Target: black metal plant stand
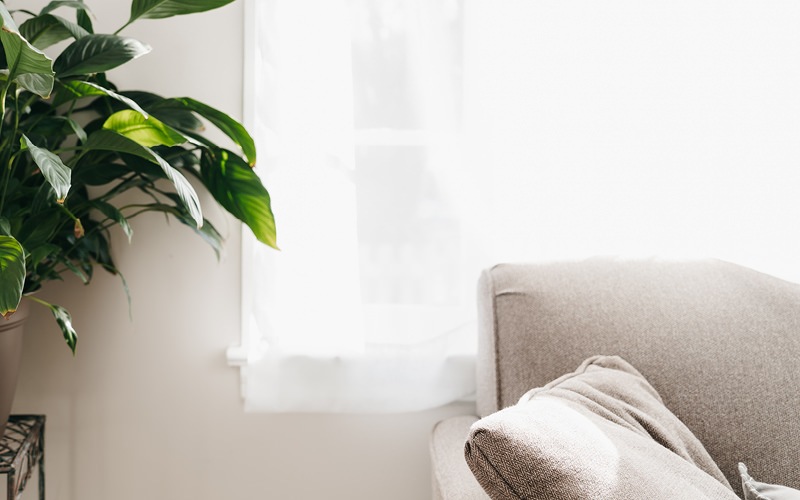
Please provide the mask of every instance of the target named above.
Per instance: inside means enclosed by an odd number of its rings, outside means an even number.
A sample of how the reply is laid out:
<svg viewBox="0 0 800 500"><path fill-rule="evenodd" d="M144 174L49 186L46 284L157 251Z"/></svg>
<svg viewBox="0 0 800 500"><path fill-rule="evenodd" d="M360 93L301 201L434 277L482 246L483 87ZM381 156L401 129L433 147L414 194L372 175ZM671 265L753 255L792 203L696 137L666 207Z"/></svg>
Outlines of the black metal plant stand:
<svg viewBox="0 0 800 500"><path fill-rule="evenodd" d="M0 474L7 474L7 500L16 500L25 487L34 469L38 464L38 482L39 500L45 500L44 443L44 429L46 417L42 415L12 415L6 427L5 434L0 442Z"/></svg>

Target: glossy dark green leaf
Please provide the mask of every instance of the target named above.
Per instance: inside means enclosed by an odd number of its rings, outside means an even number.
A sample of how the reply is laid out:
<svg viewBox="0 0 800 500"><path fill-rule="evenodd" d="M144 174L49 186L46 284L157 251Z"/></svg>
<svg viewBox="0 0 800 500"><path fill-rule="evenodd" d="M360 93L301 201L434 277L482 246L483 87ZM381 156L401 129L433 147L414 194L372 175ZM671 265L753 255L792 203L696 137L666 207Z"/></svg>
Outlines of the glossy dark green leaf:
<svg viewBox="0 0 800 500"><path fill-rule="evenodd" d="M36 146L29 140L27 136L23 135L21 140L30 153L34 161L39 168L46 179L55 192L58 203L63 203L68 193L71 186L71 170L61 160L58 156L47 150Z"/></svg>
<svg viewBox="0 0 800 500"><path fill-rule="evenodd" d="M20 34L26 39L35 47L41 50L61 41L71 37L75 39L79 39L89 34L85 29L74 23L58 16L48 14L31 18L24 22L19 28Z"/></svg>
<svg viewBox="0 0 800 500"><path fill-rule="evenodd" d="M182 106L186 109L197 113L206 119L219 129L241 148L251 167L256 164L256 150L254 141L243 125L226 114L205 104L191 98L184 97L171 100L175 103Z"/></svg>
<svg viewBox="0 0 800 500"><path fill-rule="evenodd" d="M117 100L148 117L148 114L137 102L130 98L91 82L76 80L70 80L72 81L60 82L59 87L59 91L54 105L60 105L71 100L87 97L98 96L107 96Z"/></svg>
<svg viewBox="0 0 800 500"><path fill-rule="evenodd" d="M111 130L132 140L143 146L150 147L162 145L167 146L174 146L185 143L187 139L175 130L153 117L147 117L134 110L123 110L113 114L104 122L103 129Z"/></svg>
<svg viewBox="0 0 800 500"><path fill-rule="evenodd" d="M178 15L182 15L212 10L230 3L234 0L133 0L131 7L131 12L128 24L140 18L151 19L165 18Z"/></svg>
<svg viewBox="0 0 800 500"><path fill-rule="evenodd" d="M277 248L275 220L271 208L270 197L257 174L241 158L229 151L219 149L204 152L201 163L201 175L205 186L218 202L230 213L250 227L257 239L273 248Z"/></svg>
<svg viewBox="0 0 800 500"><path fill-rule="evenodd" d="M2 23L0 31L0 42L3 46L3 50L8 66L8 79L14 81L27 90L45 98L49 97L54 83L54 75L50 58L32 45L20 34L17 27L5 6L0 2L0 19Z"/></svg>
<svg viewBox="0 0 800 500"><path fill-rule="evenodd" d="M10 236L0 235L0 315L6 318L17 309L22 293L26 272L24 251L20 243L14 238Z"/></svg>
<svg viewBox="0 0 800 500"><path fill-rule="evenodd" d="M151 48L147 45L135 39L105 34L91 34L73 42L67 47L56 60L53 67L56 73L61 78L72 76L104 72L119 66L131 60L150 52Z"/></svg>
<svg viewBox="0 0 800 500"><path fill-rule="evenodd" d="M197 226L201 227L203 219L199 201L195 190L184 176L167 162L153 151L122 135L110 130L103 129L95 132L89 136L86 146L88 150L103 150L131 154L147 160L158 165L173 184L178 195L191 215Z"/></svg>

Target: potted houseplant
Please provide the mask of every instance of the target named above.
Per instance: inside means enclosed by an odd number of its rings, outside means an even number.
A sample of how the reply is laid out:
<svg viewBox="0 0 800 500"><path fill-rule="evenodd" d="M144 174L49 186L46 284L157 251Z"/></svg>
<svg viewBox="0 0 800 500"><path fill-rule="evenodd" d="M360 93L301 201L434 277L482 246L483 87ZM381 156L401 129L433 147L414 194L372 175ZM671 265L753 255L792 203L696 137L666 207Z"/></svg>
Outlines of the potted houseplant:
<svg viewBox="0 0 800 500"><path fill-rule="evenodd" d="M131 239L131 219L146 212L160 212L190 227L219 253L223 238L203 216L194 185L202 185L224 209L250 227L259 241L276 248L275 225L268 193L253 169L256 153L253 139L241 124L217 109L188 97L163 97L147 91L124 91L107 78L107 72L151 51L148 45L123 34L124 28L140 19L155 19L211 10L230 3L234 0L132 0L128 21L113 34L94 33L90 7L81 0L54 0L38 12L27 11L23 0L16 7L11 0L0 3L0 234L0 313L8 322L25 314L16 312L23 296L51 311L70 349L75 350L77 337L67 310L33 295L46 282L72 273L88 284L96 267L120 275L109 249L109 230L116 225ZM9 391L12 395L17 376L0 373L0 437L10 409ZM5 341L6 333L0 330L0 367L10 368L19 360L19 341ZM227 150L202 135L205 122L221 130L235 146ZM14 351L4 360L3 349ZM16 330L9 322L1 328Z"/></svg>

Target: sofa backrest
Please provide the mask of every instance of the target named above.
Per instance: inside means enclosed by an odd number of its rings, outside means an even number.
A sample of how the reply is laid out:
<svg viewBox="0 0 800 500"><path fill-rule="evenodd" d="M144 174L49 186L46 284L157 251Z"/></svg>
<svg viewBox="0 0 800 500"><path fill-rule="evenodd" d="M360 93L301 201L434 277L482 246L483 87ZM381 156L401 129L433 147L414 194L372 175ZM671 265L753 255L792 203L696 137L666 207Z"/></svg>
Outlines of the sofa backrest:
<svg viewBox="0 0 800 500"><path fill-rule="evenodd" d="M667 406L696 434L734 487L739 481L735 463L744 461L758 480L800 488L800 469L797 458L800 447L800 286L723 261L670 262L666 261L627 261L597 258L578 262L543 264L501 264L483 272L479 285L478 411L481 417L515 403L527 391L574 370L585 359L596 354L619 355L636 367L659 392Z"/></svg>

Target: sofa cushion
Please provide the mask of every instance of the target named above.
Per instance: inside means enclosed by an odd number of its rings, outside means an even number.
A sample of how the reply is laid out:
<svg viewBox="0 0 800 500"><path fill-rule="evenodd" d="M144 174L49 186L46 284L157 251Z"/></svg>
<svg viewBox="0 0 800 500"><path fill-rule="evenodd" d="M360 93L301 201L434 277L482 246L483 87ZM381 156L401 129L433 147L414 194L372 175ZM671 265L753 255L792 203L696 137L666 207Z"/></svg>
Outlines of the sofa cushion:
<svg viewBox="0 0 800 500"><path fill-rule="evenodd" d="M745 500L800 500L800 490L780 485L776 485L759 482L754 479L749 475L747 467L743 463L739 463L738 467L741 477Z"/></svg>
<svg viewBox="0 0 800 500"><path fill-rule="evenodd" d="M586 360L576 371L524 395L518 404L481 419L472 426L465 448L466 460L481 485L493 499L639 499L648 498L737 500L724 476L698 440L664 405L654 388L627 362L617 356L597 356Z"/></svg>
<svg viewBox="0 0 800 500"><path fill-rule="evenodd" d="M797 463L797 451L800 447L800 406L796 392L800 381L800 285L718 260L683 261L594 258L580 261L534 264L501 264L485 272L481 280L480 295L477 415L484 416L515 403L528 389L544 385L579 365L584 359L599 353L615 353L634 365L657 390L668 407L695 434L738 492L740 485L737 462L758 465L759 481L800 489L800 468Z"/></svg>

